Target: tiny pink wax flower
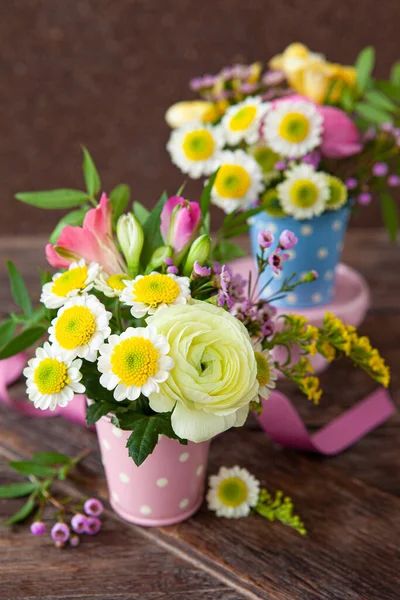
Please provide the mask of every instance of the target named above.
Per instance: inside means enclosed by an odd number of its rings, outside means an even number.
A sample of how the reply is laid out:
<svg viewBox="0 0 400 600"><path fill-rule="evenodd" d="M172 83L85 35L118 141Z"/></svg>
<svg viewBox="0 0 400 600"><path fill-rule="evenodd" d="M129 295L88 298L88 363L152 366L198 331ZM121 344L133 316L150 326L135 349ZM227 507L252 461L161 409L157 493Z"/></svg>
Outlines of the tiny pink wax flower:
<svg viewBox="0 0 400 600"><path fill-rule="evenodd" d="M74 515L71 520L71 526L74 531L78 533L82 533L86 531L87 521L87 517L84 515L79 513L75 515Z"/></svg>
<svg viewBox="0 0 400 600"><path fill-rule="evenodd" d="M210 275L211 273L211 268L209 268L205 266L201 266L198 261L195 261L193 269L193 274L199 277L206 277Z"/></svg>
<svg viewBox="0 0 400 600"><path fill-rule="evenodd" d="M272 232L267 230L263 230L259 232L258 237L258 243L262 249L268 249L274 242L274 236Z"/></svg>
<svg viewBox="0 0 400 600"><path fill-rule="evenodd" d="M103 505L101 501L95 498L89 498L84 504L84 510L87 515L92 516L97 516L101 515L104 509Z"/></svg>
<svg viewBox="0 0 400 600"><path fill-rule="evenodd" d="M356 188L358 186L358 182L356 178L352 177L346 179L345 184L348 190L352 190Z"/></svg>
<svg viewBox="0 0 400 600"><path fill-rule="evenodd" d="M283 255L282 253L282 249L278 248L268 257L268 261L274 273L277 274L283 269L283 263L284 261L289 259L290 258L288 254L284 253Z"/></svg>
<svg viewBox="0 0 400 600"><path fill-rule="evenodd" d="M372 170L373 175L377 177L383 177L387 175L389 168L387 164L382 162L378 162L373 165Z"/></svg>
<svg viewBox="0 0 400 600"><path fill-rule="evenodd" d="M31 525L30 529L32 534L36 536L40 536L44 535L46 531L46 524L40 521L36 521L31 524Z"/></svg>
<svg viewBox="0 0 400 600"><path fill-rule="evenodd" d="M298 241L298 239L292 231L288 230L284 230L281 234L279 238L279 246L283 249L290 249L297 245Z"/></svg>
<svg viewBox="0 0 400 600"><path fill-rule="evenodd" d="M165 244L171 246L176 253L180 253L188 247L199 229L201 220L201 214L200 205L196 202L190 202L179 196L175 196L168 199L163 208L161 214L161 221L160 230Z"/></svg>
<svg viewBox="0 0 400 600"><path fill-rule="evenodd" d="M56 523L51 530L51 536L56 545L62 545L67 542L70 536L70 530L68 526L64 523Z"/></svg>
<svg viewBox="0 0 400 600"><path fill-rule="evenodd" d="M389 175L387 179L387 182L390 187L398 187L400 184L400 178L398 175L394 174L390 175Z"/></svg>
<svg viewBox="0 0 400 600"><path fill-rule="evenodd" d="M358 196L357 201L360 205L367 205L371 202L372 198L371 194L368 192L363 192Z"/></svg>
<svg viewBox="0 0 400 600"><path fill-rule="evenodd" d="M278 171L283 171L287 168L287 164L286 161L282 160L280 160L276 162L274 166L274 169Z"/></svg>
<svg viewBox="0 0 400 600"><path fill-rule="evenodd" d="M95 517L88 517L87 522L86 530L85 530L87 534L92 535L96 535L101 529L102 525L101 520Z"/></svg>
<svg viewBox="0 0 400 600"><path fill-rule="evenodd" d="M164 264L166 264L168 266L173 266L174 264L174 262L172 258L168 257L167 257L163 259Z"/></svg>
<svg viewBox="0 0 400 600"><path fill-rule="evenodd" d="M169 266L167 269L167 273L177 275L179 271L177 267L175 266Z"/></svg>

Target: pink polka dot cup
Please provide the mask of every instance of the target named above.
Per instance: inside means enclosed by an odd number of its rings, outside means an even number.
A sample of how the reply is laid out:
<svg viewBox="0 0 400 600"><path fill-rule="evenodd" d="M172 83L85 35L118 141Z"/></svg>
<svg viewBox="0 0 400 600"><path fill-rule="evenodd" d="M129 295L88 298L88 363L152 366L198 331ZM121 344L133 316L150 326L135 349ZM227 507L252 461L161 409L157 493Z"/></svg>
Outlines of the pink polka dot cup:
<svg viewBox="0 0 400 600"><path fill-rule="evenodd" d="M130 432L116 428L106 416L97 422L96 426L110 497L110 503L117 514L127 521L143 526L164 526L178 523L187 519L197 511L203 501L209 446L211 442L181 444L177 441L161 436L154 451L139 468L128 455L126 444Z"/></svg>

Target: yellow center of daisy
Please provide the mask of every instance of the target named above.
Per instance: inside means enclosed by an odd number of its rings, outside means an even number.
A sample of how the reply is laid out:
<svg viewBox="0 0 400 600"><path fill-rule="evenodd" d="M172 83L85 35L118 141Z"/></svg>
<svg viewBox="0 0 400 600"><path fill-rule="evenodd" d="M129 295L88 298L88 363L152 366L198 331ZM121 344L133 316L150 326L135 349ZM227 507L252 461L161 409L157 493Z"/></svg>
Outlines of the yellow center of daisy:
<svg viewBox="0 0 400 600"><path fill-rule="evenodd" d="M294 112L286 114L283 118L279 126L279 136L290 143L300 143L306 139L310 130L310 124L308 118L301 113Z"/></svg>
<svg viewBox="0 0 400 600"><path fill-rule="evenodd" d="M267 385L270 381L271 372L269 363L267 359L263 354L259 352L255 352L255 356L257 367L257 379L261 387Z"/></svg>
<svg viewBox="0 0 400 600"><path fill-rule="evenodd" d="M77 267L68 271L64 273L53 282L52 291L55 295L63 297L67 296L68 293L74 290L80 289L84 289L86 285L86 281L88 277L88 269L85 265L84 267Z"/></svg>
<svg viewBox="0 0 400 600"><path fill-rule="evenodd" d="M158 365L159 353L150 340L139 337L134 337L121 341L114 349L110 360L113 373L118 376L121 382L127 386L135 386L139 387L145 384L148 379L157 373L158 369Z"/></svg>
<svg viewBox="0 0 400 600"><path fill-rule="evenodd" d="M218 498L223 505L234 508L238 507L246 501L248 496L248 490L247 486L243 480L237 477L230 477L220 482L217 493Z"/></svg>
<svg viewBox="0 0 400 600"><path fill-rule="evenodd" d="M251 184L251 179L246 169L239 165L222 165L219 170L214 184L217 194L222 197L229 198L239 198L244 197Z"/></svg>
<svg viewBox="0 0 400 600"><path fill-rule="evenodd" d="M74 306L65 310L59 317L55 326L55 338L62 348L68 350L72 350L80 346L88 343L96 330L96 320L90 309L84 306Z"/></svg>
<svg viewBox="0 0 400 600"><path fill-rule="evenodd" d="M257 112L257 108L254 106L246 106L241 109L231 118L230 123L230 128L234 131L244 131L250 127L256 116Z"/></svg>
<svg viewBox="0 0 400 600"><path fill-rule="evenodd" d="M38 390L41 394L55 394L60 392L68 384L67 368L64 363L53 358L44 358L34 372L34 381L37 386Z"/></svg>
<svg viewBox="0 0 400 600"><path fill-rule="evenodd" d="M127 280L131 280L131 276L130 278L128 274L116 274L108 277L106 281L108 286L114 290L121 291L123 291L126 286L127 285L123 282Z"/></svg>
<svg viewBox="0 0 400 600"><path fill-rule="evenodd" d="M201 161L206 160L213 154L215 146L214 138L208 130L204 129L205 130L198 130L188 133L185 137L183 144L183 151L188 159L194 161Z"/></svg>
<svg viewBox="0 0 400 600"><path fill-rule="evenodd" d="M293 204L301 208L307 208L313 206L317 201L319 197L319 190L317 186L313 181L305 179L300 179L294 182L290 190L290 198Z"/></svg>
<svg viewBox="0 0 400 600"><path fill-rule="evenodd" d="M155 274L148 275L138 279L133 288L133 293L135 301L143 303L154 308L161 304L173 304L175 300L179 297L180 292L180 288L177 282L167 275L157 273Z"/></svg>
<svg viewBox="0 0 400 600"><path fill-rule="evenodd" d="M338 208L344 204L347 198L347 189L343 182L339 179L333 176L329 178L329 187L330 195L329 199L326 204L328 208Z"/></svg>

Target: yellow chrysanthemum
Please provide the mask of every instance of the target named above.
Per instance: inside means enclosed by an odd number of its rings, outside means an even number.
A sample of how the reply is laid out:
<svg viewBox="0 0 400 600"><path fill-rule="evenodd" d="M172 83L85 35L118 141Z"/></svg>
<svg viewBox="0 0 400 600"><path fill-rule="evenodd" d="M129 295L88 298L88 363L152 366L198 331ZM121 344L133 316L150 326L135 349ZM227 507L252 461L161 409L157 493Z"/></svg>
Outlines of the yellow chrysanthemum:
<svg viewBox="0 0 400 600"><path fill-rule="evenodd" d="M153 314L161 307L170 306L176 304L185 304L190 294L190 280L186 277L179 277L173 274L163 274L156 272L144 276L139 275L132 281L128 282L120 297L122 302L132 307L130 312L135 318L140 318L148 314Z"/></svg>
<svg viewBox="0 0 400 600"><path fill-rule="evenodd" d="M90 265L86 265L84 259L78 263L74 262L70 265L69 270L63 273L56 273L53 277L52 281L44 285L41 296L41 301L47 308L54 309L59 308L70 298L86 293L92 289L96 277L99 271L99 265L95 263L91 263Z"/></svg>

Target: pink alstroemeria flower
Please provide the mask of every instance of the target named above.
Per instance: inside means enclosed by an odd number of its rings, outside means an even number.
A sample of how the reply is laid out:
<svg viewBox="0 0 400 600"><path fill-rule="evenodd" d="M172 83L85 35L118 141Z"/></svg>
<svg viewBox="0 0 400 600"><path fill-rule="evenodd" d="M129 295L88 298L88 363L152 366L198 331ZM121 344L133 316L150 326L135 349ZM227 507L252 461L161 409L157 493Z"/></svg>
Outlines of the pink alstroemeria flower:
<svg viewBox="0 0 400 600"><path fill-rule="evenodd" d="M274 101L273 106L275 106L281 102L294 101L302 101L309 102L315 105L318 111L324 119L323 124L322 142L319 149L323 155L329 158L345 158L359 153L363 147L359 131L350 117L342 110L334 107L321 105L315 103L308 98L300 95L291 95L278 100Z"/></svg>
<svg viewBox="0 0 400 600"><path fill-rule="evenodd" d="M200 205L196 202L190 202L179 196L175 196L168 199L162 210L160 230L165 244L171 246L175 253L180 253L185 250L193 239L200 226L201 218L201 212Z"/></svg>
<svg viewBox="0 0 400 600"><path fill-rule="evenodd" d="M110 201L104 193L98 206L88 211L83 222L83 227L67 226L63 229L56 246L50 244L46 245L46 256L49 263L56 268L67 268L71 262L83 259L88 263L95 262L101 265L108 274L114 274L128 272L125 263L115 244L112 234L112 211Z"/></svg>

